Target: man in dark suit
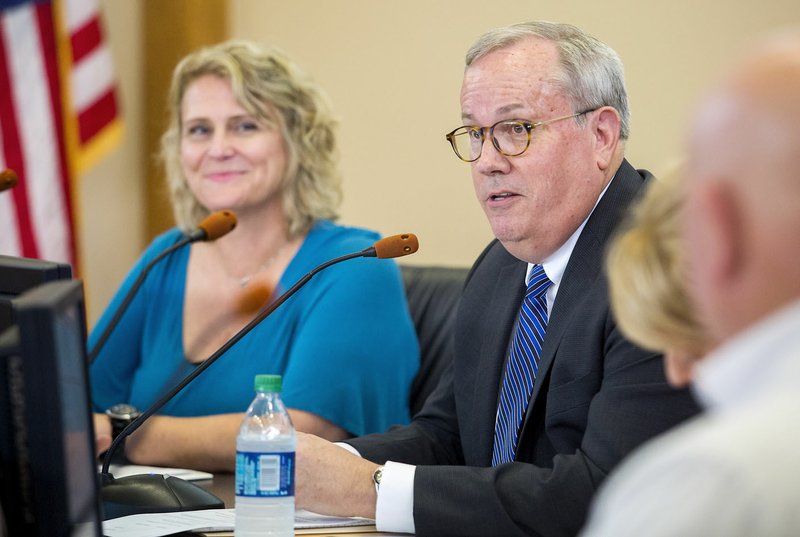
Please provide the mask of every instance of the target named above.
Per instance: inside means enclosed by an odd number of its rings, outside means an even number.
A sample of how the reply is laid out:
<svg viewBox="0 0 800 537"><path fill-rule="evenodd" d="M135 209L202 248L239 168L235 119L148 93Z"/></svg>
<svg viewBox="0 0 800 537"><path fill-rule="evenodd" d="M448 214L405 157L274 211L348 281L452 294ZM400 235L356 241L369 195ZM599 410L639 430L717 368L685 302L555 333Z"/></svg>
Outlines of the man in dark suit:
<svg viewBox="0 0 800 537"><path fill-rule="evenodd" d="M363 459L313 437L302 435L297 448L297 505L321 512L375 518L379 529L430 535L572 535L582 526L593 493L610 470L637 445L697 412L690 395L666 386L660 357L637 348L620 335L609 309L606 281L601 271L604 244L649 174L636 171L624 158L624 142L628 134L628 108L620 60L613 50L573 26L538 22L497 29L481 37L468 53L461 97L464 126L447 135L458 157L471 163L475 190L496 237L474 264L464 289L454 329L454 362L411 425L347 442Z"/></svg>

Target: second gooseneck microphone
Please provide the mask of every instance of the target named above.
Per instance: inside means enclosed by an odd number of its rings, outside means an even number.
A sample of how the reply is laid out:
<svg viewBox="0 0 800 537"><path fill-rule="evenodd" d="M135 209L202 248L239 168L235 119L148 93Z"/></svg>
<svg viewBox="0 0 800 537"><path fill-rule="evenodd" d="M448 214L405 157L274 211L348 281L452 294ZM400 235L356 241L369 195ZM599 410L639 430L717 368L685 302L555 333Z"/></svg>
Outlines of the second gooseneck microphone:
<svg viewBox="0 0 800 537"><path fill-rule="evenodd" d="M212 213L200 222L196 228L188 232L182 238L160 253L146 265L128 291L114 315L108 323L94 346L88 353L88 360L90 364L95 360L104 346L126 310L152 268L160 261L177 250L190 243L200 241L213 241L225 235L234 229L237 223L236 215L232 211L225 210Z"/></svg>

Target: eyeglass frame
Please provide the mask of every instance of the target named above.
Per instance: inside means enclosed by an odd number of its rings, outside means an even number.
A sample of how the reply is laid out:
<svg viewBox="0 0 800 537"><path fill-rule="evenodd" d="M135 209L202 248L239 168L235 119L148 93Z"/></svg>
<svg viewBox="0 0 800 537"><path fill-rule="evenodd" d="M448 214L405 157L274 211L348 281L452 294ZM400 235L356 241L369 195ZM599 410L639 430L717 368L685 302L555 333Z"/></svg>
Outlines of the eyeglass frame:
<svg viewBox="0 0 800 537"><path fill-rule="evenodd" d="M445 135L453 150L457 157L464 162L471 163L476 161L482 156L483 146L487 138L486 133L487 129L492 144L499 153L505 156L512 157L522 155L530 146L532 131L539 127L556 122L581 116L595 111L602 107L589 109L568 115L533 123L526 120L516 119L507 119L498 121L490 127L480 127L468 125L463 125L458 127ZM525 147L517 153L511 154L504 152L500 147L493 133L496 126L505 123L519 123L527 130L527 141ZM479 129L481 134L481 139L480 150L475 158L471 159L466 159L460 155L456 147L455 134L459 130L464 128L471 129Z"/></svg>

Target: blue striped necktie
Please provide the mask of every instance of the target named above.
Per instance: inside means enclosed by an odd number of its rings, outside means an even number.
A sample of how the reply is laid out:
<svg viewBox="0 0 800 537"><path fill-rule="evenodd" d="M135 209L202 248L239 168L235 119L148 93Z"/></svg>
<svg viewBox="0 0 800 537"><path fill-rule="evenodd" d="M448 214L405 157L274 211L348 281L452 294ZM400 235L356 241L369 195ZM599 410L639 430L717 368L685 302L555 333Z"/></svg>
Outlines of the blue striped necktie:
<svg viewBox="0 0 800 537"><path fill-rule="evenodd" d="M552 284L541 265L536 265L531 272L527 289L520 311L514 338L510 349L503 381L496 421L494 443L492 458L492 466L514 461L520 427L527 407L538 370L538 364L548 319L547 310L546 291Z"/></svg>

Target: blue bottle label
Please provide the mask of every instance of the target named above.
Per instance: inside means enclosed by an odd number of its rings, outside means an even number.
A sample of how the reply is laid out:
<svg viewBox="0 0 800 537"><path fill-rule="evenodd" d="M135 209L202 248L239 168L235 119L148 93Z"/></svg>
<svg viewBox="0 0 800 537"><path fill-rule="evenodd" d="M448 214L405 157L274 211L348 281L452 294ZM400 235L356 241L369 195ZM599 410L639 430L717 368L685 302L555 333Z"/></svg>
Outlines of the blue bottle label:
<svg viewBox="0 0 800 537"><path fill-rule="evenodd" d="M237 451L235 492L236 496L255 497L289 497L294 496L295 490L294 480L295 468L295 452L264 453L260 452L245 452Z"/></svg>

